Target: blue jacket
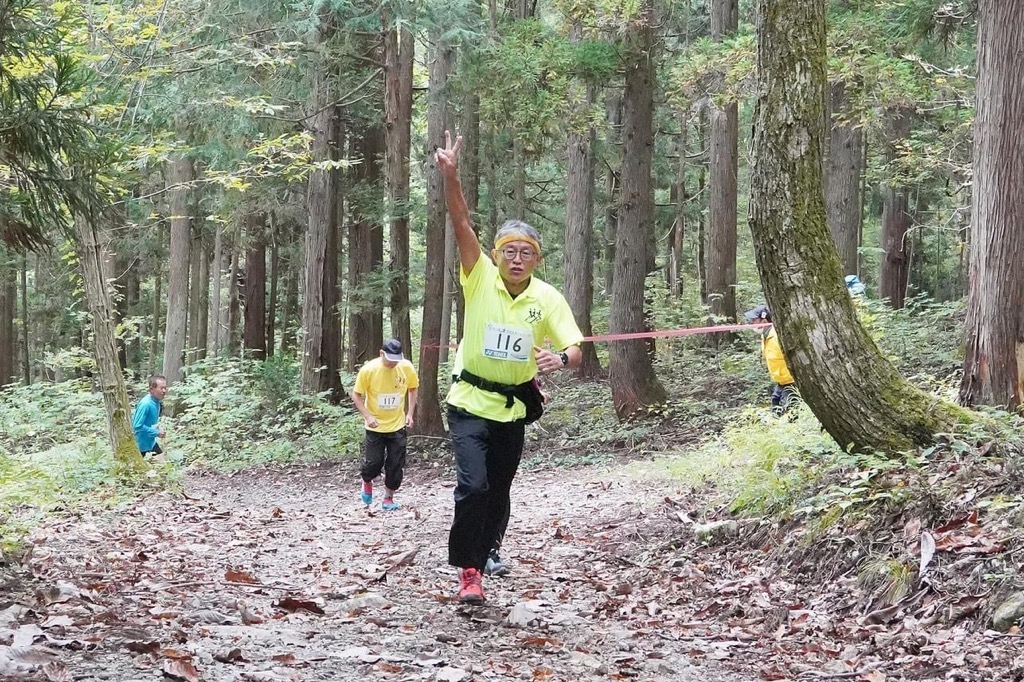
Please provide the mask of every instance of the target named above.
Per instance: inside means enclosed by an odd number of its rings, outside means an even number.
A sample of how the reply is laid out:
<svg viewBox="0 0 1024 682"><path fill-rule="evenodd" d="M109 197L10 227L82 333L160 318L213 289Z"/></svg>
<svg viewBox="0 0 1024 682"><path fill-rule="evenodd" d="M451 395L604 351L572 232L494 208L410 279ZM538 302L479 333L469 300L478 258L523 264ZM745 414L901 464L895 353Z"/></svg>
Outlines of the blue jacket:
<svg viewBox="0 0 1024 682"><path fill-rule="evenodd" d="M159 432L157 425L161 410L161 404L149 393L139 401L134 411L132 424L137 443L141 452L153 451Z"/></svg>

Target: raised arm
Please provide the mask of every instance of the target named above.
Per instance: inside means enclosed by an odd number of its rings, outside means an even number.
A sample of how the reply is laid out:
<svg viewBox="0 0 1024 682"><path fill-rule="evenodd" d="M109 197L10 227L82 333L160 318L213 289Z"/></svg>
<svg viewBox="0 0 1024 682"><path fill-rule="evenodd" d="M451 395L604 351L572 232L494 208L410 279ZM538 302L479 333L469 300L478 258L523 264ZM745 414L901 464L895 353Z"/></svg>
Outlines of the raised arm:
<svg viewBox="0 0 1024 682"><path fill-rule="evenodd" d="M435 153L435 160L444 180L445 199L448 213L451 219L458 247L462 269L467 274L471 273L481 254L481 247L476 235L473 231L468 208L461 187L458 171L458 159L463 137L458 136L453 145L450 132L445 131L445 147L437 149Z"/></svg>

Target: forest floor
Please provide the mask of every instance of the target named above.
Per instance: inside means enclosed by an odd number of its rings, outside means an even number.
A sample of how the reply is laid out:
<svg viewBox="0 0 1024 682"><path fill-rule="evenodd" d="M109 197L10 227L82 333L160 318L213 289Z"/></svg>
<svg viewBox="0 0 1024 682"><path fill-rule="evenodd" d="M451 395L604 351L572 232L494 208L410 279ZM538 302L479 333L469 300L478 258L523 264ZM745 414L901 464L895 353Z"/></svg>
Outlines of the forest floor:
<svg viewBox="0 0 1024 682"><path fill-rule="evenodd" d="M915 609L863 615L856 613L857 589L849 574L825 581L807 576L806 566L779 564L759 526L733 521L720 528L723 541L698 541L693 530L705 504L642 464L522 469L513 488L513 513L504 555L513 569L507 577L486 579L487 605L474 608L455 603L456 571L446 564L447 531L451 517L453 476L446 460L411 461L395 512L358 502L356 462L250 470L231 475L189 474L180 493L155 493L112 511L53 518L31 533L22 562L5 567L0 619L0 674L52 680L443 680L539 680L633 679L693 682L747 682L753 680L961 680L1022 679L1024 664L1018 637L911 615Z"/></svg>

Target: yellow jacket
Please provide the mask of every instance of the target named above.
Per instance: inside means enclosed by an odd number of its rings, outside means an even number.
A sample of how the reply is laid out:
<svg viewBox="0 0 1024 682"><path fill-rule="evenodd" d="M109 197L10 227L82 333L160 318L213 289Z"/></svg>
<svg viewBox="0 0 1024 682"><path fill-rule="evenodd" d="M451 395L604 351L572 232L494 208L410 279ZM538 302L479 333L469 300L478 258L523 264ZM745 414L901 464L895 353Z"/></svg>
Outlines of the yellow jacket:
<svg viewBox="0 0 1024 682"><path fill-rule="evenodd" d="M770 375L771 379L778 384L783 385L792 384L794 380L788 368L775 328L772 326L762 333L762 353Z"/></svg>

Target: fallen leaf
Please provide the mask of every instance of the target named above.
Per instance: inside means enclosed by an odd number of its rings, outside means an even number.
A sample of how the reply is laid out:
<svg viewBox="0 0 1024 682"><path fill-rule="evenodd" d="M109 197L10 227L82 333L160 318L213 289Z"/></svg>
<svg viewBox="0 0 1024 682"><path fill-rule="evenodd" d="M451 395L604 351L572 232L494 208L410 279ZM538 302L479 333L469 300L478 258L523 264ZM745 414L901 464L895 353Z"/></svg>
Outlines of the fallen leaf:
<svg viewBox="0 0 1024 682"><path fill-rule="evenodd" d="M218 661L224 663L244 662L245 660L241 649L236 647L237 648L226 649L218 651L213 654L213 658Z"/></svg>
<svg viewBox="0 0 1024 682"><path fill-rule="evenodd" d="M920 538L920 547L919 578L924 576L925 571L928 565L931 561L936 551L936 543L934 537L927 531L922 531Z"/></svg>
<svg viewBox="0 0 1024 682"><path fill-rule="evenodd" d="M133 653L142 654L155 654L160 650L161 646L160 641L152 641L147 642L139 641L129 641L125 642L125 648Z"/></svg>
<svg viewBox="0 0 1024 682"><path fill-rule="evenodd" d="M231 582L250 584L259 584L259 581L249 573L240 569L228 569L225 573L224 577L226 581Z"/></svg>
<svg viewBox="0 0 1024 682"><path fill-rule="evenodd" d="M275 606L288 612L294 612L300 610L304 610L319 615L325 615L324 610L316 602L308 600L303 600L290 597L285 597L275 604Z"/></svg>
<svg viewBox="0 0 1024 682"><path fill-rule="evenodd" d="M13 636L12 646L16 648L30 647L34 642L37 637L43 637L44 633L42 629L32 623L20 626Z"/></svg>
<svg viewBox="0 0 1024 682"><path fill-rule="evenodd" d="M69 682L71 676L67 668L59 662L53 661L43 665L42 670L43 674L49 682Z"/></svg>
<svg viewBox="0 0 1024 682"><path fill-rule="evenodd" d="M886 682L887 676L882 672L878 670L872 670L863 674L858 678L858 682Z"/></svg>
<svg viewBox="0 0 1024 682"><path fill-rule="evenodd" d="M163 666L163 674L173 679L184 680L187 682L198 682L200 678L198 671L190 661L181 659L167 660Z"/></svg>
<svg viewBox="0 0 1024 682"><path fill-rule="evenodd" d="M440 669L436 675L436 679L442 682L460 682L468 677L469 673L463 669L446 666Z"/></svg>
<svg viewBox="0 0 1024 682"><path fill-rule="evenodd" d="M33 672L39 669L47 663L54 662L57 657L56 652L39 647L17 647L1 646L0 651L0 677L9 676L15 676Z"/></svg>
<svg viewBox="0 0 1024 682"><path fill-rule="evenodd" d="M445 662L443 658L439 657L438 652L434 651L435 652L424 652L419 654L413 659L412 664L423 667L432 667L441 665Z"/></svg>
<svg viewBox="0 0 1024 682"><path fill-rule="evenodd" d="M388 571L390 571L402 566L411 565L417 554L419 548L415 548L396 555L390 559Z"/></svg>
<svg viewBox="0 0 1024 682"><path fill-rule="evenodd" d="M74 623L73 619L65 615L56 615L48 618L41 623L40 627L44 628L57 627L71 627Z"/></svg>

